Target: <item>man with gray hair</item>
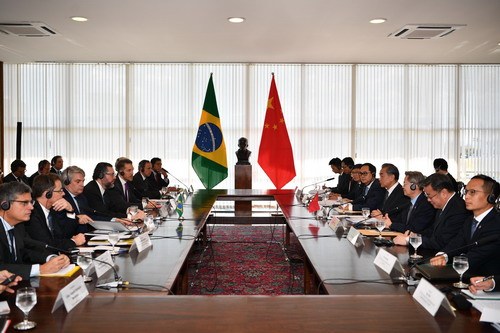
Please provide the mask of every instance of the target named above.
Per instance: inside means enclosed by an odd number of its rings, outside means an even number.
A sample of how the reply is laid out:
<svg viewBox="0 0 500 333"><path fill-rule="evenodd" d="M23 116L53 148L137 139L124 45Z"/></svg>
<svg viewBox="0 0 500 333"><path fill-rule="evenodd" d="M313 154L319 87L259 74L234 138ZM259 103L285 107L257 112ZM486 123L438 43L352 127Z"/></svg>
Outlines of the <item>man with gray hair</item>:
<svg viewBox="0 0 500 333"><path fill-rule="evenodd" d="M83 194L85 179L85 171L77 166L68 166L63 172L61 177L63 182L64 187L65 199L71 204L76 216L76 223L66 225L65 234L72 235L82 232L84 233L88 231L87 223L93 222L93 218L87 214L92 214L93 210L89 207L87 199Z"/></svg>
<svg viewBox="0 0 500 333"><path fill-rule="evenodd" d="M432 205L428 202L427 198L423 192L423 188L420 183L426 178L421 172L415 171L406 171L403 186L404 195L410 198L411 203L397 218L393 219L386 217L385 220L386 227L399 232L404 232L409 231L417 233L421 233L432 225L436 211Z"/></svg>

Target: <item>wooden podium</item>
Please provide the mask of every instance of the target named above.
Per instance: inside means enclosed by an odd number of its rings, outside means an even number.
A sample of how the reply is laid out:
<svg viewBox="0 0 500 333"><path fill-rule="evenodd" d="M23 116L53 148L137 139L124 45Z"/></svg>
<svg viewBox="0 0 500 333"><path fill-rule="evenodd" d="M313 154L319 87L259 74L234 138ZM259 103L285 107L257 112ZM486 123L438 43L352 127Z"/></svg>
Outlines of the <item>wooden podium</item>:
<svg viewBox="0 0 500 333"><path fill-rule="evenodd" d="M238 163L235 167L235 189L252 189L252 167L250 164L246 165L238 165ZM252 201L235 201L235 216L250 216L251 214Z"/></svg>

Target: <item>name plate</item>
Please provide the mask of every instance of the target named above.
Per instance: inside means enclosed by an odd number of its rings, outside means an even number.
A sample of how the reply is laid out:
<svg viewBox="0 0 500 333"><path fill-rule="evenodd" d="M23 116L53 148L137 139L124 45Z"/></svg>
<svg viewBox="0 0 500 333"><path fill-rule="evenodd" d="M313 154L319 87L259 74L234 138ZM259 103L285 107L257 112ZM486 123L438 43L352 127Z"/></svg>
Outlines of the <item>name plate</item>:
<svg viewBox="0 0 500 333"><path fill-rule="evenodd" d="M78 276L78 277L66 286L59 291L57 298L52 309L52 313L56 310L64 303L65 308L68 313L82 301L89 293L86 287L82 276Z"/></svg>
<svg viewBox="0 0 500 333"><path fill-rule="evenodd" d="M135 238L133 243L128 252L132 252L136 248L139 253L148 248L152 245L152 244L151 240L147 231L146 231Z"/></svg>
<svg viewBox="0 0 500 333"><path fill-rule="evenodd" d="M391 254L385 250L381 248L380 248L374 262L375 265L380 268L385 272L390 275L393 270L394 269L402 273L404 273L404 271L402 267L400 262L397 259L397 257Z"/></svg>
<svg viewBox="0 0 500 333"><path fill-rule="evenodd" d="M348 233L347 238L354 246L358 247L365 244L364 243L364 242L361 235L359 231L353 227L351 227Z"/></svg>
<svg viewBox="0 0 500 333"><path fill-rule="evenodd" d="M340 219L338 217L334 216L330 219L329 226L335 233L339 227L341 227Z"/></svg>
<svg viewBox="0 0 500 333"><path fill-rule="evenodd" d="M109 251L105 251L105 252L94 260L94 265L97 277L99 278L109 271L111 269L114 267L114 263L110 252Z"/></svg>
<svg viewBox="0 0 500 333"><path fill-rule="evenodd" d="M434 317L441 305L449 312L454 316L456 316L446 296L430 283L426 279L422 278L419 283L412 297L427 310Z"/></svg>

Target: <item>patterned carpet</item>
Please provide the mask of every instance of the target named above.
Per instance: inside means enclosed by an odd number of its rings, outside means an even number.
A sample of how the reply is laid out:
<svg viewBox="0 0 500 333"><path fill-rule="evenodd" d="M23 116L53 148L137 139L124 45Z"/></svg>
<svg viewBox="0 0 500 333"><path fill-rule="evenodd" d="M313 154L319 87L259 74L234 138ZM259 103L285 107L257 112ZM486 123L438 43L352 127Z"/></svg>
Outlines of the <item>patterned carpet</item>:
<svg viewBox="0 0 500 333"><path fill-rule="evenodd" d="M291 234L291 244L285 251L282 247L285 228L281 225L274 226L264 225L215 225L210 225L207 230L211 241L207 248L203 248L201 244L197 244L188 257L190 290L188 294L197 295L272 295L303 294L303 253L295 237Z"/></svg>

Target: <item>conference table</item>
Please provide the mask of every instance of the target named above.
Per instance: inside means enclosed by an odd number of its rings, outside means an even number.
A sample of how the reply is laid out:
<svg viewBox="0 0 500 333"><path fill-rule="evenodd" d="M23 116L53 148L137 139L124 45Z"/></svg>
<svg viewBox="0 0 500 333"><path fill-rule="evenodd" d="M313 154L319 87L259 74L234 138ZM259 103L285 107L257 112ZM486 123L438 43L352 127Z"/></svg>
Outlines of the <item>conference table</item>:
<svg viewBox="0 0 500 333"><path fill-rule="evenodd" d="M115 257L117 273L131 285L123 289L100 290L95 288L95 282L88 284L90 294L68 314L63 307L50 313L59 290L78 276L80 271L70 278L42 278L29 282L37 286L38 303L29 315L38 324L34 331L43 332L135 331L210 332L388 332L494 332L490 324L479 322L480 313L474 309L455 311L456 317L440 309L434 317L414 300L408 287L401 283L394 283L390 276L374 265L373 261L379 250L369 238L365 238L364 246L355 247L341 234L335 233L326 222L316 219L297 199L292 190L198 190L184 202L183 222L175 216L168 217L152 235L152 247L140 252L133 251ZM217 201L242 201L275 200L281 210L269 215L268 222L284 224L288 233L294 233L306 256L304 263L304 289L307 295L273 296L201 296L185 295L188 291L187 257L196 242L207 242L207 225L219 222L213 208ZM15 296L2 294L2 298L7 299L11 309L10 317L14 324L22 319L22 313L15 307ZM408 248L398 246L385 249L395 256L407 268ZM234 216L235 221L252 217L252 211L242 217ZM15 332L11 325L7 332Z"/></svg>

